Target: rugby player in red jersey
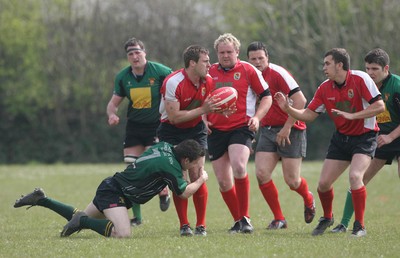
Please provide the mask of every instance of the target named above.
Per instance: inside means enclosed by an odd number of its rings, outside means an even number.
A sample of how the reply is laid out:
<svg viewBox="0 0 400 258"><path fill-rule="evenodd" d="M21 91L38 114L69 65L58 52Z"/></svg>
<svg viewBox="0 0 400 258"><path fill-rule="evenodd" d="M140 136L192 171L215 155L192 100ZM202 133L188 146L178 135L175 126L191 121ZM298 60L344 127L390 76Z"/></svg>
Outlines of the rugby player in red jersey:
<svg viewBox="0 0 400 258"><path fill-rule="evenodd" d="M306 125L303 121L297 120L289 116L283 111L279 107L275 101L271 107L267 114L261 121L261 127L256 149L255 161L256 167L256 174L260 189L274 216L274 218L267 228L270 229L282 229L287 228L287 222L282 212L278 196L278 191L272 179L272 173L280 160L282 164L282 170L285 181L292 191L296 191L302 198L304 202L304 218L306 223L311 223L315 215L315 204L313 195L310 191L306 180L301 175L301 166L303 158L306 156ZM289 97L295 108L300 109L305 107L306 100L298 84L293 77L285 68L269 62L268 50L263 42L252 42L247 49L248 61L261 71L270 88L272 96L277 92L282 92Z"/></svg>
<svg viewBox="0 0 400 258"><path fill-rule="evenodd" d="M209 112L218 111L213 99L208 97L213 87L212 80L208 73L210 66L209 51L203 47L194 45L189 47L183 52L184 65L185 67L171 74L165 79L161 90L162 98L160 106L161 122L157 132L159 139L175 145L186 139L193 139L200 143L202 147L207 148L207 130L206 125L203 121L203 115ZM193 200L196 212L197 221L194 234L206 236L206 210L208 195L208 190L206 184L203 184L193 196ZM181 236L192 236L193 233L187 216L188 200L180 198L176 195L172 195L180 223L180 232ZM187 179L193 181L198 179L189 170L189 175L193 176ZM203 166L206 159L203 157Z"/></svg>
<svg viewBox="0 0 400 258"><path fill-rule="evenodd" d="M355 213L355 220L352 235L356 237L365 236L364 214L367 194L363 179L364 174L370 164L377 145L377 136L379 129L375 116L384 111L385 107L379 91L375 83L367 73L357 70L350 70L350 56L344 48L335 48L328 51L324 57L323 70L327 78L317 89L312 100L305 109L296 109L290 106L287 96L279 92L275 94L275 99L281 108L294 118L308 122L315 120L321 112L326 112L335 124L336 130L331 139L321 173L318 185L318 192L323 210L323 217L321 217L317 226L312 232L314 236L323 234L328 227L332 226L334 222L332 205L334 196L333 184L344 171L350 166L349 179Z"/></svg>
<svg viewBox="0 0 400 258"><path fill-rule="evenodd" d="M219 189L224 200L234 220L234 224L228 232L233 233L239 232L244 233L253 233L253 227L250 222L249 207L249 199L250 185L246 167L248 162L252 147L252 142L259 127L260 121L268 111L272 102L272 98L267 84L262 76L261 72L249 63L238 59L240 44L239 40L230 33L225 33L215 40L214 45L218 58L218 63L212 65L209 71L216 88L228 86L236 89L238 93L238 98L236 102L236 112L228 116L223 114L211 113L207 115L209 126L208 146L209 156L219 185ZM259 100L257 108L256 105Z"/></svg>

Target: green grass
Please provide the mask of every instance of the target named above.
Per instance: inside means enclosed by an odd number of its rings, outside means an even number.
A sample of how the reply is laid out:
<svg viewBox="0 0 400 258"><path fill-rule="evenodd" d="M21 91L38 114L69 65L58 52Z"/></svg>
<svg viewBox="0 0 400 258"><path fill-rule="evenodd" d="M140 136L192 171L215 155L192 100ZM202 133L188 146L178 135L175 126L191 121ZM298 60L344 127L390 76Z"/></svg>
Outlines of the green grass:
<svg viewBox="0 0 400 258"><path fill-rule="evenodd" d="M252 235L229 235L226 230L234 223L220 195L215 177L208 162L206 167L210 177L208 182L209 194L207 217L208 237L183 238L179 236L178 221L173 203L167 212L160 212L157 197L142 207L144 222L141 226L133 229L132 239L111 239L105 238L89 230L85 230L68 238L60 238L59 234L66 221L61 217L47 209L38 207L16 209L12 207L16 199L22 194L28 193L38 186L43 187L50 197L83 209L92 199L99 182L105 177L123 169L123 164L54 165L0 166L0 191L1 195L0 220L0 257L180 257L398 257L400 252L400 202L400 183L397 173L397 163L385 167L368 186L367 208L365 218L368 235L364 238L354 239L347 234L333 234L327 233L318 237L312 237L311 232L323 212L316 192L316 188L322 163L318 162L304 162L302 171L317 199L317 213L315 221L308 226L303 220L303 204L301 198L284 184L280 167L274 172L274 180L279 190L282 209L288 222L288 229L277 231L266 231L266 227L273 217L257 186L254 173L254 163L248 165L251 182L250 214L255 231ZM348 185L348 173L344 173L335 184L334 212L338 223L340 219L345 196ZM191 223L195 225L195 217L192 199L189 199L189 216Z"/></svg>

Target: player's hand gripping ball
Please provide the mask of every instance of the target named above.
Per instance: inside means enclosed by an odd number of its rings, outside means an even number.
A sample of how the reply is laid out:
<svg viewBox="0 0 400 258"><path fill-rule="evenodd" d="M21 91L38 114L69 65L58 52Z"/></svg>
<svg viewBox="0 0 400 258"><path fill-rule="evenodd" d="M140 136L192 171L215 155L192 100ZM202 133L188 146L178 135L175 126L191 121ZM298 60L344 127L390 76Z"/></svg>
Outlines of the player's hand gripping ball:
<svg viewBox="0 0 400 258"><path fill-rule="evenodd" d="M226 111L235 106L238 96L237 90L232 87L222 87L218 88L211 92L211 97L215 99L217 103L216 102L216 106L220 108L219 112L221 112Z"/></svg>

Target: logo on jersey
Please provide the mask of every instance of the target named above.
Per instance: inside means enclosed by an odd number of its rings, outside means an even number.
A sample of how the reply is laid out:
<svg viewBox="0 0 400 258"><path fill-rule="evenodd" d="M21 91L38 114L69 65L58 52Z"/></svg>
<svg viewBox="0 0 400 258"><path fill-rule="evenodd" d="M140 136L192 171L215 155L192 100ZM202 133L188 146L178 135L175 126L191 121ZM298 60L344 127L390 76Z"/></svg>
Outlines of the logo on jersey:
<svg viewBox="0 0 400 258"><path fill-rule="evenodd" d="M153 86L155 82L155 78L149 78L149 82L150 86Z"/></svg>
<svg viewBox="0 0 400 258"><path fill-rule="evenodd" d="M239 80L241 76L241 73L240 72L236 72L235 74L234 72L234 78L235 80Z"/></svg>
<svg viewBox="0 0 400 258"><path fill-rule="evenodd" d="M206 93L206 91L205 87L202 87L201 92L201 96L203 96L204 97Z"/></svg>
<svg viewBox="0 0 400 258"><path fill-rule="evenodd" d="M353 98L354 97L354 93L353 89L349 89L348 92L348 96L349 98Z"/></svg>
<svg viewBox="0 0 400 258"><path fill-rule="evenodd" d="M385 93L384 100L386 103L389 99L390 95L390 93Z"/></svg>

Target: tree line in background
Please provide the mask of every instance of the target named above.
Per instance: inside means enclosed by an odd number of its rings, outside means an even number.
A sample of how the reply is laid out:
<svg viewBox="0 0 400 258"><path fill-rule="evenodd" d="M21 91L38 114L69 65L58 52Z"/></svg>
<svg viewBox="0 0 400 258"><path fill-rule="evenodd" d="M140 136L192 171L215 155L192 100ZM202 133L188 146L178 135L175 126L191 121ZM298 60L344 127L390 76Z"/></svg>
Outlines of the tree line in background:
<svg viewBox="0 0 400 258"><path fill-rule="evenodd" d="M230 0L137 0L91 1L67 0L24 0L20 1L0 0L0 163L8 164L34 162L120 162L122 158L122 143L124 135L126 106L120 107L121 124L115 127L108 127L105 109L112 92L114 76L121 68L128 65L122 44L129 38L134 36L145 42L148 60L157 61L176 69L183 67L182 52L189 44L200 44L210 49L211 62L217 61L213 46L214 40L223 32L231 32L242 41L240 58L246 61L246 46L253 41L260 40L268 44L271 62L284 66L295 76L307 98L311 99L316 88L325 78L322 69L323 54L332 47L345 47L352 57L351 69L364 69L363 56L374 47L384 48L392 57L391 70L396 74L400 69L400 63L396 57L400 56L400 35L396 30L400 6L396 0L336 0L298 0L252 1ZM322 115L315 122L308 124L308 159L320 159L324 157L325 150L334 126L326 115Z"/></svg>

